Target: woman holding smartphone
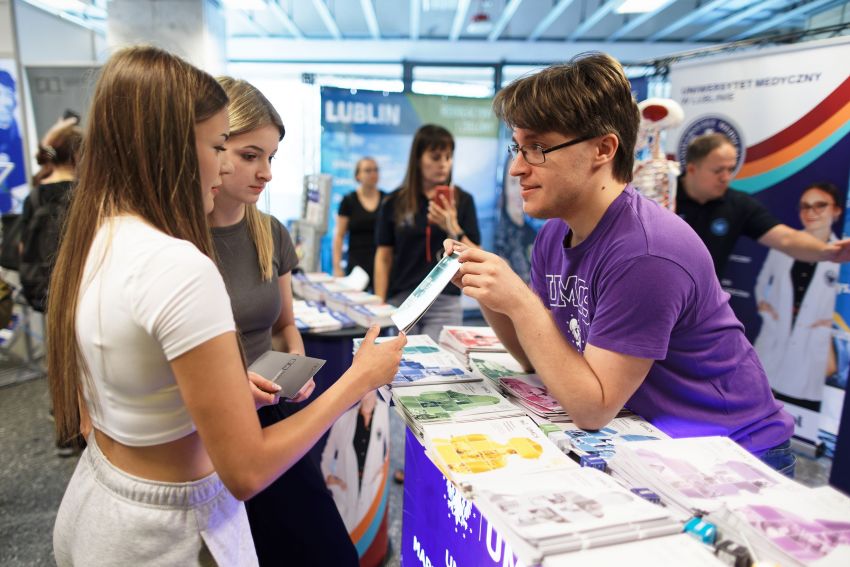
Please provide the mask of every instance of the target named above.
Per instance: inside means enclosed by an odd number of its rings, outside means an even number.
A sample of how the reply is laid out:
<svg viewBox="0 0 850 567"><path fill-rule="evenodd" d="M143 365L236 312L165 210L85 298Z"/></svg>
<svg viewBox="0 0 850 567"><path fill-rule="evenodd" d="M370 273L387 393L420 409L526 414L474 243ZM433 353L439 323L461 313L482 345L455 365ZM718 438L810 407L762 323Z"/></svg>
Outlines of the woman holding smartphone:
<svg viewBox="0 0 850 567"><path fill-rule="evenodd" d="M341 414L368 392L393 379L405 339L374 345L377 329L371 329L351 368L329 390L298 414L263 430L256 417L256 406L275 402L274 384L255 376L249 379L240 352L228 295L215 263L206 219L224 173L231 171L222 148L229 135L226 93L212 77L165 51L150 46L121 49L103 66L93 94L76 188L59 252L48 302L48 369L58 437L72 440L82 429L88 442L62 499L54 529L54 554L58 565L257 565L257 561L243 504L299 460Z"/></svg>
<svg viewBox="0 0 850 567"><path fill-rule="evenodd" d="M291 271L298 262L289 233L275 217L259 212L256 204L266 185L272 178L271 163L286 132L280 116L264 95L248 82L221 76L218 80L228 96L230 135L224 146L234 170L224 175L209 218L218 264L227 285L237 329L241 337L247 364L252 364L260 355L271 349L304 355L304 344L294 322ZM307 454L264 490L245 503L260 565L324 565L357 566L358 555L335 504L325 485L320 469ZM312 392L314 384L311 379L297 397L259 410L260 423L265 427L281 421L296 411L290 402L305 400Z"/></svg>
<svg viewBox="0 0 850 567"><path fill-rule="evenodd" d="M400 305L437 263L441 256L443 238L451 238L475 247L481 242L473 196L451 183L453 157L455 146L451 133L439 125L425 125L418 129L412 142L406 174L402 185L385 199L379 210L376 231L376 244L374 285L375 293L393 305ZM462 310L460 304L460 290L455 286L446 286L445 290L411 330L409 334L427 334L436 340L443 325L462 325Z"/></svg>

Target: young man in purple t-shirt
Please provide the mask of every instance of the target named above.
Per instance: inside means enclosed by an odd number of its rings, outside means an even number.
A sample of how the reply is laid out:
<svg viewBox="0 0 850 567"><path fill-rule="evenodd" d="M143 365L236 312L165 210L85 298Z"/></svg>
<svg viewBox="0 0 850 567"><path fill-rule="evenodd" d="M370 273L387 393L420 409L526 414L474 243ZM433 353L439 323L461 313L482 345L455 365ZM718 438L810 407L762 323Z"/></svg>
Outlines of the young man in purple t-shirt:
<svg viewBox="0 0 850 567"><path fill-rule="evenodd" d="M494 102L495 111L513 130L511 175L520 179L525 212L534 217L550 219L540 231L532 253L531 290L501 258L481 250L465 249L460 256L462 266L457 280L466 294L478 300L485 316L507 348L529 370L534 370L579 426L593 430L607 424L624 405L674 437L727 435L770 464L793 475L794 458L787 443L793 431L792 419L773 398L762 367L715 276L711 257L701 240L683 220L635 192L630 184L639 114L620 63L604 54L591 54L519 80L500 91Z"/></svg>

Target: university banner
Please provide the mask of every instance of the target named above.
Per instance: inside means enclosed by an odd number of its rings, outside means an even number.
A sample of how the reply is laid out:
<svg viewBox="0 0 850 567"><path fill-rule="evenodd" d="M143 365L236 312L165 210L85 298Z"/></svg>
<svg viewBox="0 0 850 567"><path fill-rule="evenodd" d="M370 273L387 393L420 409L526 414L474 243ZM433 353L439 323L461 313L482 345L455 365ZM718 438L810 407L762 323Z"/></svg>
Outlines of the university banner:
<svg viewBox="0 0 850 567"><path fill-rule="evenodd" d="M358 186L354 178L354 166L361 157L370 156L377 161L380 171L379 187L386 192L394 191L403 180L413 135L420 126L431 123L446 127L456 138L452 181L474 197L484 247L492 250L496 208L498 156L498 123L492 112L490 99L478 99L342 89L323 87L321 93L321 172L333 175L333 185L329 227L321 245L322 271L332 272L331 244L335 225L335 216L342 198Z"/></svg>
<svg viewBox="0 0 850 567"><path fill-rule="evenodd" d="M0 59L0 213L18 210L23 199L29 191L26 169L21 112L19 97L20 92L15 61L11 59Z"/></svg>
<svg viewBox="0 0 850 567"><path fill-rule="evenodd" d="M760 200L779 220L795 229L804 229L799 207L803 192L811 183L830 182L839 189L838 205L845 206L850 170L850 39L840 38L677 64L671 69L672 97L682 105L686 116L683 127L671 137L681 161L688 143L696 136L713 131L725 134L738 149L737 172L731 186ZM720 282L732 297L732 307L745 326L748 338L755 344L775 391L801 403L784 405L796 417L796 436L811 441L835 435L847 376L847 335L850 309L847 296L850 277L847 267L821 262L815 268L799 310L793 311L792 259L744 237L738 243ZM846 232L842 214L831 227L837 237ZM729 226L719 218L711 228L721 235Z"/></svg>

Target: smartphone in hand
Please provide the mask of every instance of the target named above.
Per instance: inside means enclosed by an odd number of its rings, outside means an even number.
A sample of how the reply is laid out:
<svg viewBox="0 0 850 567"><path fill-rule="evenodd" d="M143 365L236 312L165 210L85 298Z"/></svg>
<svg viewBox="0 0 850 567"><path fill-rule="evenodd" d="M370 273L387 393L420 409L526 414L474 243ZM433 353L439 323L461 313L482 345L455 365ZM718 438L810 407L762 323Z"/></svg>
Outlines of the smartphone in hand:
<svg viewBox="0 0 850 567"><path fill-rule="evenodd" d="M444 185L439 186L435 187L435 195L434 197L440 207L445 208L449 207L453 199L454 188L452 186Z"/></svg>

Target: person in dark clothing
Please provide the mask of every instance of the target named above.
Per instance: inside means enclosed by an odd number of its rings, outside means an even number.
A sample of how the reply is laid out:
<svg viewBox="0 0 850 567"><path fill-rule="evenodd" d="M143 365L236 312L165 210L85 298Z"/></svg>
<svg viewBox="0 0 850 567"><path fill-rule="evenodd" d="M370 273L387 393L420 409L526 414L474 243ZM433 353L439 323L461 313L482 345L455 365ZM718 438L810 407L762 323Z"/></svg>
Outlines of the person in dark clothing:
<svg viewBox="0 0 850 567"><path fill-rule="evenodd" d="M365 156L356 162L354 178L359 182L358 188L344 197L339 207L333 244L333 265L334 275L338 277L349 274L355 266L359 266L367 272L371 281L373 275L375 248L375 225L378 207L386 194L378 189L379 169L375 159ZM343 243L346 233L349 237L346 269L342 269Z"/></svg>
<svg viewBox="0 0 850 567"><path fill-rule="evenodd" d="M443 239L450 238L476 248L481 241L473 196L451 183L454 145L454 139L449 131L437 125L424 125L416 132L412 144L405 178L401 186L384 200L379 210L376 231L376 243L374 292L393 305L400 305L436 265L440 258ZM447 286L428 310L410 331L410 334L427 334L436 340L443 325L462 325L460 290L454 286ZM437 187L451 185L449 202L445 202L437 192Z"/></svg>
<svg viewBox="0 0 850 567"><path fill-rule="evenodd" d="M77 117L60 119L42 138L36 158L41 168L33 177L31 192L24 201L21 219L20 276L24 295L34 309L43 312L46 306L47 293L53 262L57 253L64 219L70 199L71 191L77 179L76 167L82 140L82 131L77 125Z"/></svg>
<svg viewBox="0 0 850 567"><path fill-rule="evenodd" d="M850 239L826 242L781 223L758 201L750 195L730 188L729 184L734 176L737 160L737 151L729 139L721 134L709 134L695 138L689 145L686 154L686 173L679 178L676 205L676 213L691 226L706 245L712 257L717 275L721 276L736 242L741 235L747 236L770 248L778 250L797 260L809 262L829 261L842 263L850 260Z"/></svg>

